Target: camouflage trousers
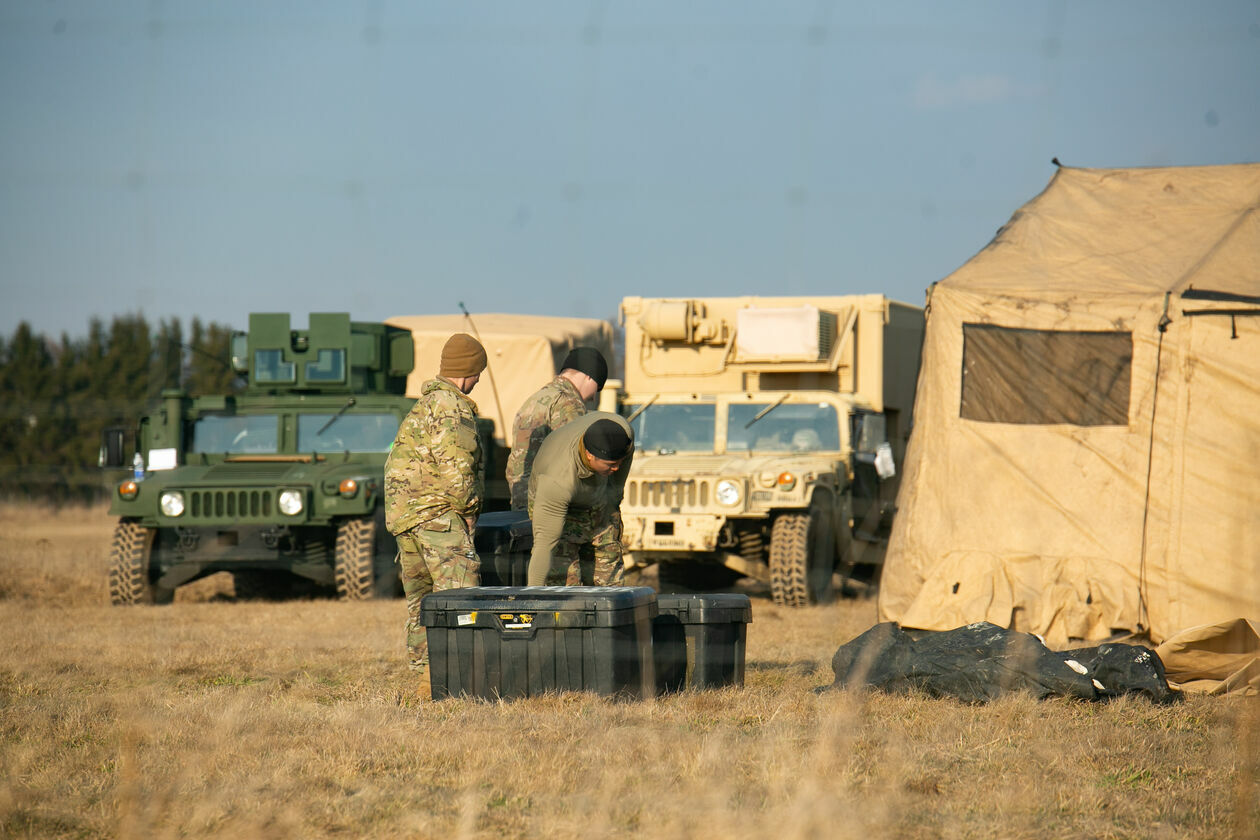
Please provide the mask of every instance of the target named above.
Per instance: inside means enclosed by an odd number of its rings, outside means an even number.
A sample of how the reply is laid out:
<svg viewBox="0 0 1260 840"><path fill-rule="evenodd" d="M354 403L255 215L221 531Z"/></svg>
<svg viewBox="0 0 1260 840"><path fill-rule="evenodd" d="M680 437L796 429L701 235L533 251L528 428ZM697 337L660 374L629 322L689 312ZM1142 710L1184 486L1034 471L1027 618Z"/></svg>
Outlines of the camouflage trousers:
<svg viewBox="0 0 1260 840"><path fill-rule="evenodd" d="M431 592L479 585L479 562L468 527L462 517L452 515L432 524L448 524L448 531L429 530L421 525L396 536L399 551L400 575L405 597L408 616L405 626L409 668L419 670L428 665L428 648L426 631L421 622L421 599Z"/></svg>
<svg viewBox="0 0 1260 840"><path fill-rule="evenodd" d="M546 581L549 586L569 585L622 586L624 572L622 556L622 523L619 511L613 511L610 516L599 510L571 509L566 517L560 540L554 549Z"/></svg>

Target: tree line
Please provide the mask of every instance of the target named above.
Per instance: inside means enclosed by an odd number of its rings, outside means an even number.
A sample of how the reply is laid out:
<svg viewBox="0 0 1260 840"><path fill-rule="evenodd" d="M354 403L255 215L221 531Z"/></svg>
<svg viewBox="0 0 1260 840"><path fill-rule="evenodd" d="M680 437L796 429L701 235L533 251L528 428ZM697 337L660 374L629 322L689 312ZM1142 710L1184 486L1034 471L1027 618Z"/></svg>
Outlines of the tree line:
<svg viewBox="0 0 1260 840"><path fill-rule="evenodd" d="M19 324L10 337L0 337L0 497L61 503L95 501L105 497L107 476L97 467L103 429L113 426L131 427L165 389L180 388L194 394L235 393L242 384L230 366L231 327L194 318L187 333L178 318L159 321L155 330L141 314L114 316L107 327L101 319L91 319L86 337L73 338L64 333L56 340L34 332L26 321Z"/></svg>

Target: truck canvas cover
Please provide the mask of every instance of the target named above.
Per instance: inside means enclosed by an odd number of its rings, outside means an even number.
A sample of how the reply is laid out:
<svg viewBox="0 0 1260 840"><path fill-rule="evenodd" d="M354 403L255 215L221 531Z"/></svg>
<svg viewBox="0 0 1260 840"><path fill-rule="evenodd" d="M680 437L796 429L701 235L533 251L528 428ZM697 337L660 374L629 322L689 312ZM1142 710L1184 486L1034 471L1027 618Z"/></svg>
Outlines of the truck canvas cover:
<svg viewBox="0 0 1260 840"><path fill-rule="evenodd" d="M1258 615L1260 598L1260 163L1222 166L1128 169L1060 168L1045 190L1018 210L982 252L929 290L924 357L903 480L879 597L879 618L917 629L946 630L977 621L1043 635L1051 643L1144 631L1155 644L1193 626Z"/></svg>
<svg viewBox="0 0 1260 840"><path fill-rule="evenodd" d="M510 430L516 412L527 398L552 379L569 350L576 346L592 346L599 350L611 366L613 361L611 323L598 319L489 313L468 317L461 315L400 316L388 319L385 323L411 330L415 345L415 365L407 381L407 394L418 397L422 383L437 376L443 346L452 334L462 332L477 336L487 351L488 367L472 396L478 407L478 413L495 423L494 435L500 444L511 445L504 430Z"/></svg>

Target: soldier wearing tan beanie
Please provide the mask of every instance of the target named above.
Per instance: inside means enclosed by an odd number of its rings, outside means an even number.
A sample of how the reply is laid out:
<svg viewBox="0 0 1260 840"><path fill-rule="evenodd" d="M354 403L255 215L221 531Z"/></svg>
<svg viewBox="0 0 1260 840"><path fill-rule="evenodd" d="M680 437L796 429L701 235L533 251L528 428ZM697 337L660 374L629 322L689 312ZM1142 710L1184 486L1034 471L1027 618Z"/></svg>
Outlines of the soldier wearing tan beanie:
<svg viewBox="0 0 1260 840"><path fill-rule="evenodd" d="M479 584L479 563L473 544L473 528L481 508L483 492L483 452L476 424L476 406L468 396L487 364L486 350L469 334L454 334L443 347L438 376L424 383L414 407L401 424L387 459L385 474L386 525L398 543L400 570L408 612L406 639L409 667L421 673L427 672L428 652L424 628L420 623L420 600L430 592ZM422 695L427 697L427 682L420 685Z"/></svg>
<svg viewBox="0 0 1260 840"><path fill-rule="evenodd" d="M450 337L444 346L441 357L439 375L449 379L478 377L487 365L487 355L483 346L473 337L465 333L458 333Z"/></svg>

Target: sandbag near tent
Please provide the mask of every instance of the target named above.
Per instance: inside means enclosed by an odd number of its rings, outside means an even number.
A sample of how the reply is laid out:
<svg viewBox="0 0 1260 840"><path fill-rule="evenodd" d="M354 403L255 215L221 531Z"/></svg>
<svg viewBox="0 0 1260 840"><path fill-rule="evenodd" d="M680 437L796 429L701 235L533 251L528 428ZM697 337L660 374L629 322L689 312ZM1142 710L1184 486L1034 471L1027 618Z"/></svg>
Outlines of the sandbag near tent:
<svg viewBox="0 0 1260 840"><path fill-rule="evenodd" d="M942 631L978 621L1040 635L1055 647L1137 632L1157 644L1186 628L1260 614L1260 163L1225 166L1119 169L1060 168L1043 192L1019 209L986 248L928 292L924 354L901 492L879 591L879 620Z"/></svg>

